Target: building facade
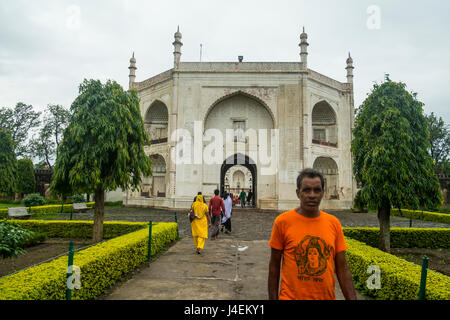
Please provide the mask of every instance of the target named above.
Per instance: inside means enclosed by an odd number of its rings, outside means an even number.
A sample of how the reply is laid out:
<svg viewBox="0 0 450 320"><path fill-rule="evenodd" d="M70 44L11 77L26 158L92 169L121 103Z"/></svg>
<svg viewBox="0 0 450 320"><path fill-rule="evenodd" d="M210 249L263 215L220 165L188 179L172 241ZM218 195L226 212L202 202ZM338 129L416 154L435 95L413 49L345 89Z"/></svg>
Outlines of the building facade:
<svg viewBox="0 0 450 320"><path fill-rule="evenodd" d="M141 112L151 143L145 147L145 151L152 160L153 176L143 178L141 188L135 191L127 190L124 195L124 205L182 208L190 207L195 195L200 191L208 198L212 196L215 189L232 192L252 191L254 206L263 209L285 210L298 206L299 201L296 195L296 178L301 170L308 167L314 168L322 172L325 178L325 194L321 207L328 209L350 208L356 191L352 170L351 140L354 122L353 65L350 55L346 62L347 82L340 82L312 70L307 67L307 35L304 30L300 37L300 62L243 62L241 56L237 62L181 62L182 36L178 29L174 36L174 68L140 82L136 82L136 60L133 55L130 61L129 88L137 90Z"/></svg>

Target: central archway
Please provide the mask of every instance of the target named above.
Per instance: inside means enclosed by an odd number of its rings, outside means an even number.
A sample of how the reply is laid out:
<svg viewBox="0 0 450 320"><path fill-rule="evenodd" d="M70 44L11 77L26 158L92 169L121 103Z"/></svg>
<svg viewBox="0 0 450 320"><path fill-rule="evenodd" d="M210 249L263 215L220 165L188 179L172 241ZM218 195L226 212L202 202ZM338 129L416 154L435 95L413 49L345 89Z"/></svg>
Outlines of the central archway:
<svg viewBox="0 0 450 320"><path fill-rule="evenodd" d="M253 194L252 199L252 206L256 208L257 198L257 168L255 162L246 155L239 154L235 154L231 156L224 161L221 167L220 182L220 194L224 194L222 193L227 190L225 190L225 175L230 168L234 166L239 165L246 167L250 172L252 176L251 180L251 189Z"/></svg>

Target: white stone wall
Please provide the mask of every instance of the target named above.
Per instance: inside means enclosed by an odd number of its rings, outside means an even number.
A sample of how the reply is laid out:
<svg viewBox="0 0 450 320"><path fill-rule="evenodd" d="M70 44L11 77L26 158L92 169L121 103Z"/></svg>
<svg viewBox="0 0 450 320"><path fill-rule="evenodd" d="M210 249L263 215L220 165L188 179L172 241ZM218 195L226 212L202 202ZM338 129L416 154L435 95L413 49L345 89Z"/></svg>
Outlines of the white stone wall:
<svg viewBox="0 0 450 320"><path fill-rule="evenodd" d="M167 72L132 86L138 89L141 102L141 112L143 117L152 103L157 100L162 101L167 107L169 115L168 123L169 143L147 147L147 154L161 154L167 163L166 185L166 201L158 202L158 206L164 204L170 207L187 207L198 190L210 196L215 188L220 188L220 174L221 164L204 164L203 153L210 142L195 141L191 148L191 164L175 164L172 156L176 142L170 139L174 129L185 129L193 135L197 129L203 134L207 128L215 128L225 136L224 130L233 128L233 119L245 121L246 129L277 129L280 141L276 151L277 167L273 175L262 174L263 166L257 158L257 198L259 207L283 210L298 205L298 200L295 193L297 175L304 167L312 167L317 157L331 157L336 163L339 171L338 184L342 189L339 200L333 200L323 203L330 208L339 208L350 207L354 191L350 147L353 116L351 86L329 78L311 70L300 72L301 63L187 63L181 62L178 71ZM311 115L313 106L320 101L326 101L333 109L336 116L337 147L316 144L312 143L313 132ZM154 199L141 199L134 194L128 193L127 202L134 205L157 205ZM259 151L259 145L248 143L239 143L238 148L249 155ZM222 161L233 154L230 150L231 144L223 141Z"/></svg>

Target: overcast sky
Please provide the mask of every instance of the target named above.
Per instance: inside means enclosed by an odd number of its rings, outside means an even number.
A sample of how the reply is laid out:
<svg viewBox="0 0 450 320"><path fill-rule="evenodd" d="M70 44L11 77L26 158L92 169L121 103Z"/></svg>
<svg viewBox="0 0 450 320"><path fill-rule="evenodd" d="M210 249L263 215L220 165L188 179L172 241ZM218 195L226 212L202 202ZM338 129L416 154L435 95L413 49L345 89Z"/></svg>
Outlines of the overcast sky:
<svg viewBox="0 0 450 320"><path fill-rule="evenodd" d="M42 110L48 103L61 104L68 108L78 94L78 87L84 78L114 79L127 89L129 60L134 50L137 61L137 81L141 81L173 67L173 36L179 24L183 44L181 61L200 61L200 44L203 45L202 61L237 61L237 55L244 55L244 61L300 61L299 37L304 25L308 36L309 68L339 81L346 82L345 61L350 51L354 62L355 106L359 106L373 87L373 83L382 81L386 72L392 80L406 83L408 91L418 92L418 99L424 103L424 113L434 113L450 124L450 50L449 23L450 1L401 1L388 0L380 1L352 0L345 1L243 0L216 1L212 0L149 1L101 0L68 1L62 0L0 0L0 107L13 107L19 101L33 105L36 110Z"/></svg>

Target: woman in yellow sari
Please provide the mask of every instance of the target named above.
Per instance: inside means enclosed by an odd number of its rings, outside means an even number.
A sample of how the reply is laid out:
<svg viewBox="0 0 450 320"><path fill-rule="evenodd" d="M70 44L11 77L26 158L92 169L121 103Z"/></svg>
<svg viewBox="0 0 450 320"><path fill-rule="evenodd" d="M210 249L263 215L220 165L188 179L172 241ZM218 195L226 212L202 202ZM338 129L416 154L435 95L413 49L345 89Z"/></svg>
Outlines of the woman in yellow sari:
<svg viewBox="0 0 450 320"><path fill-rule="evenodd" d="M200 254L204 247L205 242L208 237L208 226L211 225L211 222L209 214L208 206L204 203L202 195L197 195L196 200L192 205L192 209L195 215L194 219L191 224L192 233L197 250L197 253Z"/></svg>

